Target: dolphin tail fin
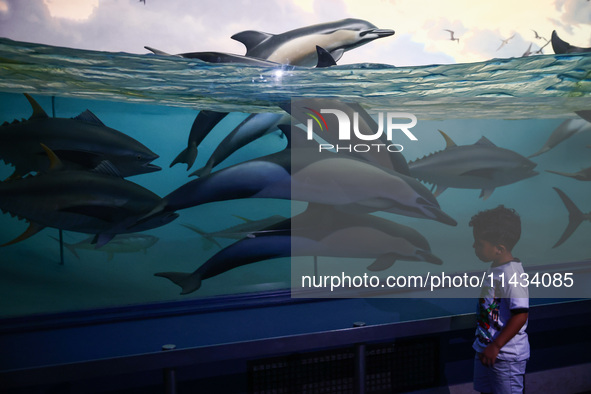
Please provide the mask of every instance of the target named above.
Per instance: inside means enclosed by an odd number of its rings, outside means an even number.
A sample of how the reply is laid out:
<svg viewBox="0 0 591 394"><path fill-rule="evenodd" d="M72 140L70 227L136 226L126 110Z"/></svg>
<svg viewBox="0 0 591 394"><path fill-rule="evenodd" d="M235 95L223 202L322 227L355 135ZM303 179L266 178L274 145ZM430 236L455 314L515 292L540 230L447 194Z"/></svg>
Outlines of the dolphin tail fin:
<svg viewBox="0 0 591 394"><path fill-rule="evenodd" d="M190 176L194 176L201 177L206 176L210 174L213 168L213 162L208 161L206 165L190 174Z"/></svg>
<svg viewBox="0 0 591 394"><path fill-rule="evenodd" d="M562 200L569 213L569 222L566 228L561 237L553 247L554 249L566 241L573 233L583 221L583 214L567 195L561 190L555 187L554 189Z"/></svg>
<svg viewBox="0 0 591 394"><path fill-rule="evenodd" d="M169 272L162 272L154 274L155 276L167 278L168 279L177 285L181 287L182 290L180 294L183 295L191 293L197 290L201 287L201 275L196 273Z"/></svg>
<svg viewBox="0 0 591 394"><path fill-rule="evenodd" d="M234 34L231 38L244 44L247 50L246 56L249 56L249 51L250 51L263 42L274 36L271 34L258 31L248 30L249 31L244 31Z"/></svg>
<svg viewBox="0 0 591 394"><path fill-rule="evenodd" d="M203 231L195 226L188 224L183 224L181 225L195 232L200 235L208 241L208 242L204 243L204 250L210 250L214 244L221 248L223 247L209 234Z"/></svg>
<svg viewBox="0 0 591 394"><path fill-rule="evenodd" d="M78 259L80 259L79 255L77 253L75 248L73 244L69 244L64 242L63 245ZM61 241L57 238L52 236L49 237L55 240L55 241L59 242Z"/></svg>
<svg viewBox="0 0 591 394"><path fill-rule="evenodd" d="M173 161L170 165L171 167L178 163L187 163L187 172L192 166L197 156L198 150L196 145L194 142L190 142L187 148L182 151Z"/></svg>

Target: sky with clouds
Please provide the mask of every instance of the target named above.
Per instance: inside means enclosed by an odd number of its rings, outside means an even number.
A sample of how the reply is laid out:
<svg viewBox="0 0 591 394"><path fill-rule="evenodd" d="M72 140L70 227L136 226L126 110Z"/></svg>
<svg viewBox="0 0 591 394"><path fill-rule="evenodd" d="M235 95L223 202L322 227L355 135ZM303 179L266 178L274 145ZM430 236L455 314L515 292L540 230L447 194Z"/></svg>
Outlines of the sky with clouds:
<svg viewBox="0 0 591 394"><path fill-rule="evenodd" d="M491 59L522 56L532 42L532 50L538 50L546 41L535 38L534 30L547 39L555 29L561 38L575 46L591 47L591 0L499 0L491 1L443 0L147 0L143 2L136 0L0 0L0 36L16 40L76 48L115 52L146 53L146 45L171 53L214 51L244 54L245 49L242 44L231 39L232 34L245 30L258 30L270 33L279 33L304 26L352 17L366 20L381 28L396 30L395 36L380 39L345 54L339 64L370 62L391 64L399 66L475 62ZM445 29L453 30L460 41L450 41L450 35ZM549 44L544 50L545 55L553 52ZM501 46L503 39L514 37L505 45Z"/></svg>

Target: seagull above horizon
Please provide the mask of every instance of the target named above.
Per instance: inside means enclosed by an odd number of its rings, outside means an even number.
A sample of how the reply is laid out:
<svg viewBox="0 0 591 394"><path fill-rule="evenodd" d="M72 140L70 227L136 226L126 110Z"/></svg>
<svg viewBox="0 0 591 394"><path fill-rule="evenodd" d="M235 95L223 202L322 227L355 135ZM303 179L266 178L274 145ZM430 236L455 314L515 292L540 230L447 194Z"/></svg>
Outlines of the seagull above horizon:
<svg viewBox="0 0 591 394"><path fill-rule="evenodd" d="M515 37L515 34L512 35L512 36L506 39L501 39L502 43L501 44L497 50L497 51L503 47L505 45L509 43L509 41Z"/></svg>
<svg viewBox="0 0 591 394"><path fill-rule="evenodd" d="M541 39L545 41L547 41L547 39L539 35L535 30L531 29L534 33L535 35L535 39Z"/></svg>
<svg viewBox="0 0 591 394"><path fill-rule="evenodd" d="M535 54L543 54L543 49L552 41L548 40L547 40L546 44L545 44L536 51L532 52Z"/></svg>
<svg viewBox="0 0 591 394"><path fill-rule="evenodd" d="M522 55L522 57L526 57L531 55L536 52L532 52L531 49L531 48L533 44L531 43L530 43L528 48Z"/></svg>
<svg viewBox="0 0 591 394"><path fill-rule="evenodd" d="M450 40L455 41L457 41L459 44L459 38L455 38L454 35L454 31L447 29L442 29L445 31L449 32L451 37L450 36Z"/></svg>

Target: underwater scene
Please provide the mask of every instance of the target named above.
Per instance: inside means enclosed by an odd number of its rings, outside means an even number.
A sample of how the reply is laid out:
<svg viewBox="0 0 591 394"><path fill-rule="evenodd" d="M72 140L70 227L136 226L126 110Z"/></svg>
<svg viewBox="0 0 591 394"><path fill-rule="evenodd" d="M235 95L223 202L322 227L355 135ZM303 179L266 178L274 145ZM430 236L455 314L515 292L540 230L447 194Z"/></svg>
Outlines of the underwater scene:
<svg viewBox="0 0 591 394"><path fill-rule="evenodd" d="M585 274L591 254L591 53L575 53L492 60L481 63L404 67L377 64L335 65L329 60L312 68L274 64L219 63L161 53L138 55L78 50L0 39L0 206L0 316L5 317L288 289L298 285L302 275L323 276L346 271L353 275L375 272L385 275L476 272L488 268L474 255L471 216L502 204L519 212L523 235L512 253L523 261L525 271L545 269L573 273L578 292L541 294L545 297L588 297ZM311 122L335 130L333 116L315 117L327 105L358 113L357 125L366 135L391 112L410 115L406 131L400 126L375 156L367 140L351 153L321 132L322 141L304 138ZM328 207L334 207L351 233L325 226ZM296 144L302 141L315 151L300 164ZM296 216L306 212L313 218L304 227L292 226ZM381 240L359 234L365 229L384 229ZM294 233L302 242L292 246ZM308 167L320 163L317 170L307 172ZM314 150L325 144L325 152Z"/></svg>

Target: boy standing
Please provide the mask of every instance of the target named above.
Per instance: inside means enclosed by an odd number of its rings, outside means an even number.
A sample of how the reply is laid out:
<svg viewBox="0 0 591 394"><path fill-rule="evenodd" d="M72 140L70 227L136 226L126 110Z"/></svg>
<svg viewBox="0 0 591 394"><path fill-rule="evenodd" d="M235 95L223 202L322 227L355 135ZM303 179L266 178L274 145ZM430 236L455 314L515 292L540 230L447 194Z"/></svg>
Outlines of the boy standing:
<svg viewBox="0 0 591 394"><path fill-rule="evenodd" d="M483 211L472 217L469 226L473 227L475 255L484 262L492 262L486 277L478 304L476 338L473 344L476 354L474 366L474 389L483 393L522 393L524 389L525 366L530 354L528 338L525 331L528 319L529 296L527 287L509 285L509 280L514 277L513 283L521 283L521 275L524 271L521 262L512 256L512 250L521 236L521 223L519 217L515 211L501 205L494 209Z"/></svg>

